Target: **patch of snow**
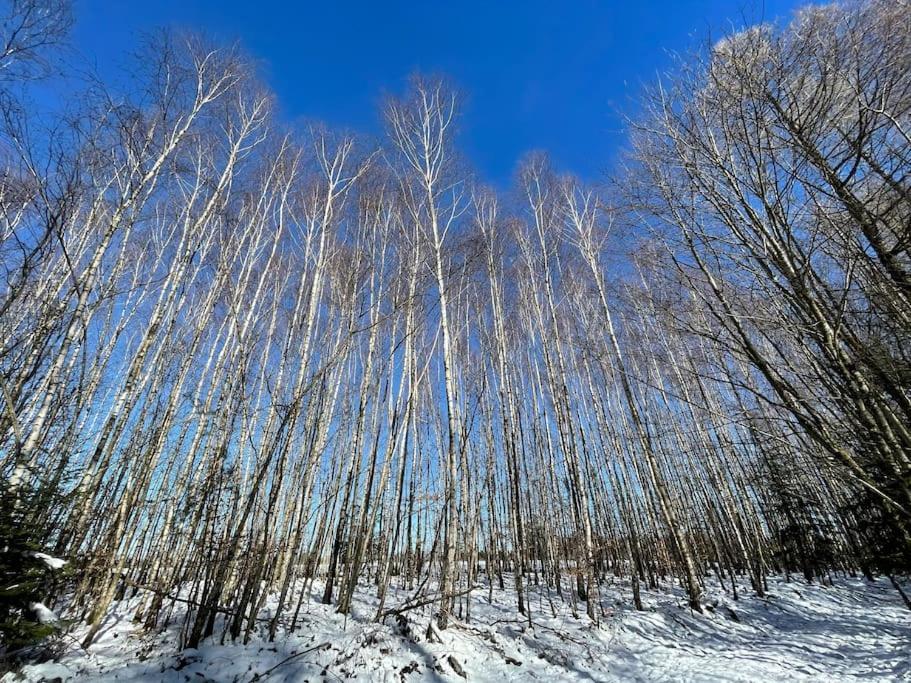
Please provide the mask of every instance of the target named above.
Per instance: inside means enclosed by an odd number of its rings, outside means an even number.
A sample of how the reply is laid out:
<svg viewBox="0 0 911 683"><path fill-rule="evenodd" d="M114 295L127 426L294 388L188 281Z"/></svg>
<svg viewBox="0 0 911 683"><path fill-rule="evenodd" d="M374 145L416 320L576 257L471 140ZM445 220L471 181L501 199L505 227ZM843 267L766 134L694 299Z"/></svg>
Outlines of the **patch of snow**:
<svg viewBox="0 0 911 683"><path fill-rule="evenodd" d="M75 675L73 671L67 667L58 663L48 662L43 664L30 665L23 667L19 673L19 677L15 679L11 678L9 680L14 680L20 682L35 683L53 681L57 680L68 681L73 679ZM2 681L8 680L5 676Z"/></svg>
<svg viewBox="0 0 911 683"><path fill-rule="evenodd" d="M67 561L59 558L57 558L42 552L37 552L31 551L25 554L30 557L32 557L42 561L51 569L56 570L61 568L67 564Z"/></svg>
<svg viewBox="0 0 911 683"><path fill-rule="evenodd" d="M50 624L55 623L59 620L56 614L50 609L40 602L31 602L29 605L29 609L35 613L40 624Z"/></svg>

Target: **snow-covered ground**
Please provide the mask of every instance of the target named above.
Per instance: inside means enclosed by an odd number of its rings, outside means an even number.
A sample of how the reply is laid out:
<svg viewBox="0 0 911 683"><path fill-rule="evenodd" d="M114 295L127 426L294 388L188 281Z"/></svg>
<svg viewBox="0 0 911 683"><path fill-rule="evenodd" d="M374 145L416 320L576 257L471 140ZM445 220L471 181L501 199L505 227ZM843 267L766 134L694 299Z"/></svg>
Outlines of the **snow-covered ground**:
<svg viewBox="0 0 911 683"><path fill-rule="evenodd" d="M604 586L601 598L606 615L600 627L594 627L583 614L577 620L554 593L532 589L532 625L517 619L513 593L495 591L493 603L488 603L486 588L473 594L470 622L458 621L442 634L443 643L428 642L424 635L432 607L409 612L407 626L390 617L386 625L371 622L376 606L375 593L365 586L357 596L353 614L348 618L319 603L320 585L314 587L297 632L270 643L258 638L249 644L219 644L217 637L199 649L175 653L176 631L148 635L131 621L137 599L122 601L110 614L95 644L86 652L79 648L80 629L66 639L73 644L57 662L26 667L22 672L26 680L163 681L282 681L363 680L396 682L419 681L777 681L911 680L911 614L887 580L839 579L830 587L774 579L767 599L754 598L745 586L738 602L717 588L708 587L705 614L691 613L680 590L642 591L647 611L633 611L626 585ZM391 608L408 598L403 592L386 599Z"/></svg>

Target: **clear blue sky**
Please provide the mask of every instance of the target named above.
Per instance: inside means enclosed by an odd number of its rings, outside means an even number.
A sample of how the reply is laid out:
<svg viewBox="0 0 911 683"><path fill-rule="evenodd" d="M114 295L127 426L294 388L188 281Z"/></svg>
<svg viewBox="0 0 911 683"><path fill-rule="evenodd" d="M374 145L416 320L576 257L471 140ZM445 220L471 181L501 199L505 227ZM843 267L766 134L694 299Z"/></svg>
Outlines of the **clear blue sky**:
<svg viewBox="0 0 911 683"><path fill-rule="evenodd" d="M702 37L716 37L744 19L788 18L798 0L568 0L509 2L462 0L362 0L303 2L268 0L76 0L76 47L96 64L103 75L137 46L141 33L162 26L198 29L220 40L240 40L248 52L263 62L263 72L288 118L318 119L332 125L373 133L380 129L377 108L383 93L400 91L409 74L416 71L448 74L468 97L460 126L462 150L485 181L508 183L519 157L535 148L549 152L558 167L595 180L610 164L623 140L618 111L632 112L632 100L642 85L671 64L668 52L685 50Z"/></svg>

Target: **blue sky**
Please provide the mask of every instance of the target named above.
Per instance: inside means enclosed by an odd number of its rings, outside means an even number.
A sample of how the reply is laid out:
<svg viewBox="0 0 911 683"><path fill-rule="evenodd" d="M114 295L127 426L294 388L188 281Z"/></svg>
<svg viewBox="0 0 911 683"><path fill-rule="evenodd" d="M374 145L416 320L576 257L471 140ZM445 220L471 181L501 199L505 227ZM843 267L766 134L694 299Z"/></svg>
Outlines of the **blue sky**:
<svg viewBox="0 0 911 683"><path fill-rule="evenodd" d="M136 48L143 32L164 26L198 29L219 40L240 40L247 51L262 62L265 79L277 93L285 118L318 119L334 126L374 133L380 130L377 108L384 93L401 91L410 72L446 73L467 95L460 127L460 146L483 180L499 184L509 183L517 161L529 150L540 149L550 153L557 167L594 180L608 168L623 140L620 112L631 112L637 91L671 63L669 52L689 49L701 38L718 36L744 20L787 18L798 3L793 0L655 0L483 2L385 1L297 2L270 0L76 0L77 21L74 36L77 48L105 74Z"/></svg>

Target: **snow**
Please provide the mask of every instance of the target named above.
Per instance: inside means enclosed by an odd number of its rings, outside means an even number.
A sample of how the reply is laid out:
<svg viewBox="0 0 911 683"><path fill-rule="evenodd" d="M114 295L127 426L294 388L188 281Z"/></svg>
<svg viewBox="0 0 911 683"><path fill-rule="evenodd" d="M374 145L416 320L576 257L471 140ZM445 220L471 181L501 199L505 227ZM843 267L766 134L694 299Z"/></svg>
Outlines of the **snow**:
<svg viewBox="0 0 911 683"><path fill-rule="evenodd" d="M59 558L57 558L42 552L28 552L26 555L43 561L50 569L56 570L61 568L67 564L67 561Z"/></svg>
<svg viewBox="0 0 911 683"><path fill-rule="evenodd" d="M471 620L457 619L441 636L442 642L430 642L424 637L432 612L431 606L407 613L407 621L390 617L385 624L371 622L377 603L372 586L364 585L356 595L352 616L347 617L318 602L323 587L315 583L305 604L297 631L270 643L259 636L246 645L220 642L220 632L198 649L176 653L179 618L163 633L147 633L131 620L142 595L117 603L88 653L77 646L86 628L81 626L66 641L71 644L57 662L24 667L25 681L48 679L110 681L303 681L307 680L438 681L764 681L791 680L891 681L911 678L911 615L888 580L836 579L832 587L770 578L768 598L752 597L744 585L739 602L710 582L706 592L706 612L692 613L680 588L642 592L646 611L631 610L628 585L618 582L602 587L601 601L606 616L597 628L583 614L577 619L552 590L528 588L533 624L517 618L513 591L494 591L492 604L484 587L472 595ZM396 590L387 597L386 608L405 603L410 594Z"/></svg>
<svg viewBox="0 0 911 683"><path fill-rule="evenodd" d="M35 613L39 623L44 624L52 624L58 621L57 615L50 609L40 602L33 602L29 603L29 610Z"/></svg>
<svg viewBox="0 0 911 683"><path fill-rule="evenodd" d="M73 673L71 669L61 664L53 663L46 663L27 667L20 678L13 678L13 674L9 674L1 680L5 680L27 681L33 683L53 681L59 679L64 681L68 680L72 680Z"/></svg>

